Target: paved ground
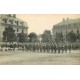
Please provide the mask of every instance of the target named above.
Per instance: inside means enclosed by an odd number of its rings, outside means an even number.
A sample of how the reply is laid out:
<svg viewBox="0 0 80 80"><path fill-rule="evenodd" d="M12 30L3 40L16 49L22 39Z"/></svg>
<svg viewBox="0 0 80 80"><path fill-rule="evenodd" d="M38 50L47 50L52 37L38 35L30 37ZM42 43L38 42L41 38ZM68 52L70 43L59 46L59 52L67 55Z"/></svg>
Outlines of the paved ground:
<svg viewBox="0 0 80 80"><path fill-rule="evenodd" d="M36 65L34 64L41 65L47 65L48 64L50 65L57 64L55 65L60 64L62 65L63 63L64 65L69 64L80 64L80 51L72 51L72 53L62 53L58 54L57 52L57 54L53 53L33 53L31 52L32 53L28 52L23 51L25 52L21 51L10 51L6 52L0 52L0 64L6 64L10 65L8 64L12 65L16 64L14 65L18 64L17 65L23 64L26 65L24 64L34 65L32 64Z"/></svg>

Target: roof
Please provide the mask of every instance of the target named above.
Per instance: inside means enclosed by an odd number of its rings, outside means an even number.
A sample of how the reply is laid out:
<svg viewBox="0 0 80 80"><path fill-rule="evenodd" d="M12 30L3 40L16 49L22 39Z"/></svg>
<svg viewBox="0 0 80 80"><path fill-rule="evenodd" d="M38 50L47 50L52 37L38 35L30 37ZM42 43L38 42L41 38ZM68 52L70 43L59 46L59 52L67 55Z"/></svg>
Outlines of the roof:
<svg viewBox="0 0 80 80"><path fill-rule="evenodd" d="M73 19L65 20L59 23L54 25L54 26L63 25L72 24L76 23L80 23L80 18L76 19Z"/></svg>
<svg viewBox="0 0 80 80"><path fill-rule="evenodd" d="M17 18L11 17L13 16L8 16L4 14L3 13L0 17L3 19L7 19L11 20L18 21L22 23L25 23L21 25L24 26L28 27L27 22L24 21L19 18L15 17ZM12 25L14 25L13 23ZM21 26L20 24L19 26Z"/></svg>
<svg viewBox="0 0 80 80"><path fill-rule="evenodd" d="M9 19L22 22L26 22L22 20L21 19L16 17L17 18L11 17L13 16L10 17L4 14L0 14L3 16L0 16L2 18Z"/></svg>
<svg viewBox="0 0 80 80"><path fill-rule="evenodd" d="M24 22L24 21L16 17L17 18L6 16L1 18L6 18L17 21Z"/></svg>

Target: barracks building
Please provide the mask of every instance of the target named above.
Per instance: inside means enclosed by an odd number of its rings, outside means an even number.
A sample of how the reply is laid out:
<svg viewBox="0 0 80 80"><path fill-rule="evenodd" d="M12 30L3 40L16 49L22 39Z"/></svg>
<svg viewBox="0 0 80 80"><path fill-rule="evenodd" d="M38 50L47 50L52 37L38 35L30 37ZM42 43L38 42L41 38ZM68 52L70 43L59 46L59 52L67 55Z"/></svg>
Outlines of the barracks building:
<svg viewBox="0 0 80 80"><path fill-rule="evenodd" d="M65 35L72 31L73 32L77 34L79 34L80 32L80 18L76 19L68 19L70 18L65 19L63 18L62 22L58 23L54 25L53 26L52 33L53 37L52 35L54 41L55 38L57 33L62 33L63 36L65 40L65 37L66 39Z"/></svg>
<svg viewBox="0 0 80 80"><path fill-rule="evenodd" d="M23 32L22 31L26 34L28 34L28 27L27 23L20 19L16 17L16 14L0 14L0 41L2 41L3 35L2 36L4 29L5 31L5 27L9 27L9 26L13 27L13 28L15 31L16 35L19 33Z"/></svg>

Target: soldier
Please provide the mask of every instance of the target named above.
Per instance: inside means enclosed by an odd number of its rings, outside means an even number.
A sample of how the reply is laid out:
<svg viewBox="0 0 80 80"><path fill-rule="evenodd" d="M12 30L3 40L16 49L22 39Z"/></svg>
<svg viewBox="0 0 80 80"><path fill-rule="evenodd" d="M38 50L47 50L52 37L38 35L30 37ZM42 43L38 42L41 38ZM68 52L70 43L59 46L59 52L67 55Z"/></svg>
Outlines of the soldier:
<svg viewBox="0 0 80 80"><path fill-rule="evenodd" d="M57 48L57 44L54 44L53 49L54 49L54 53L56 53Z"/></svg>
<svg viewBox="0 0 80 80"><path fill-rule="evenodd" d="M53 54L53 48L54 50L53 42L51 45L51 51Z"/></svg>
<svg viewBox="0 0 80 80"><path fill-rule="evenodd" d="M29 44L26 45L27 51L29 51Z"/></svg>
<svg viewBox="0 0 80 80"><path fill-rule="evenodd" d="M49 46L47 42L46 47L46 51L49 52Z"/></svg>
<svg viewBox="0 0 80 80"><path fill-rule="evenodd" d="M3 51L3 47L4 47L2 43L1 45L1 51Z"/></svg>
<svg viewBox="0 0 80 80"><path fill-rule="evenodd" d="M33 44L33 52L37 51L36 50L36 46L37 45Z"/></svg>
<svg viewBox="0 0 80 80"><path fill-rule="evenodd" d="M68 46L69 53L71 53L71 52L72 47L70 43Z"/></svg>
<svg viewBox="0 0 80 80"><path fill-rule="evenodd" d="M67 53L67 44L65 44L64 49L65 49L65 53Z"/></svg>
<svg viewBox="0 0 80 80"><path fill-rule="evenodd" d="M60 45L59 43L57 47L58 47L58 53L60 53L61 46Z"/></svg>
<svg viewBox="0 0 80 80"><path fill-rule="evenodd" d="M38 53L39 51L39 44L36 44L36 49Z"/></svg>
<svg viewBox="0 0 80 80"><path fill-rule="evenodd" d="M29 45L25 44L25 49L27 53L28 50L28 46Z"/></svg>
<svg viewBox="0 0 80 80"><path fill-rule="evenodd" d="M42 44L39 45L40 49L40 52L42 52Z"/></svg>
<svg viewBox="0 0 80 80"><path fill-rule="evenodd" d="M63 54L64 51L64 45L62 43L61 48Z"/></svg>
<svg viewBox="0 0 80 80"><path fill-rule="evenodd" d="M32 44L28 44L30 45L28 46L29 48L30 53L31 52L33 47Z"/></svg>
<svg viewBox="0 0 80 80"><path fill-rule="evenodd" d="M24 52L24 44L22 44L21 47Z"/></svg>
<svg viewBox="0 0 80 80"><path fill-rule="evenodd" d="M43 44L43 51L44 53L46 49L46 45L44 44Z"/></svg>
<svg viewBox="0 0 80 80"><path fill-rule="evenodd" d="M14 49L14 51L17 46L15 43L13 46Z"/></svg>

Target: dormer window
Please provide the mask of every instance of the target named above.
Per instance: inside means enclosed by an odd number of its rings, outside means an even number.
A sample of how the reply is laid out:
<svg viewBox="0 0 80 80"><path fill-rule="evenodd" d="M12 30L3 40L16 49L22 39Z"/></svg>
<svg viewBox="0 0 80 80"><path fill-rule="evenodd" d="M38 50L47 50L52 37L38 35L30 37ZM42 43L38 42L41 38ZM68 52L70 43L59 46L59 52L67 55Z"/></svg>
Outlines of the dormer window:
<svg viewBox="0 0 80 80"><path fill-rule="evenodd" d="M79 30L77 30L77 34L79 34Z"/></svg>
<svg viewBox="0 0 80 80"><path fill-rule="evenodd" d="M71 26L71 24L68 24L68 28L72 27Z"/></svg>
<svg viewBox="0 0 80 80"><path fill-rule="evenodd" d="M14 22L18 25L20 23L17 21Z"/></svg>
<svg viewBox="0 0 80 80"><path fill-rule="evenodd" d="M4 22L7 23L7 19L3 19Z"/></svg>
<svg viewBox="0 0 80 80"><path fill-rule="evenodd" d="M17 33L19 31L18 27L17 29Z"/></svg>
<svg viewBox="0 0 80 80"><path fill-rule="evenodd" d="M74 27L77 27L77 25L78 24L74 23Z"/></svg>
<svg viewBox="0 0 80 80"><path fill-rule="evenodd" d="M13 20L9 20L10 23L13 24Z"/></svg>
<svg viewBox="0 0 80 80"><path fill-rule="evenodd" d="M66 28L67 30L67 26L66 24Z"/></svg>

